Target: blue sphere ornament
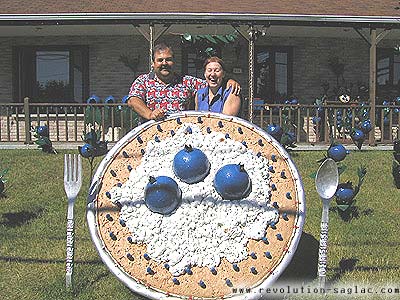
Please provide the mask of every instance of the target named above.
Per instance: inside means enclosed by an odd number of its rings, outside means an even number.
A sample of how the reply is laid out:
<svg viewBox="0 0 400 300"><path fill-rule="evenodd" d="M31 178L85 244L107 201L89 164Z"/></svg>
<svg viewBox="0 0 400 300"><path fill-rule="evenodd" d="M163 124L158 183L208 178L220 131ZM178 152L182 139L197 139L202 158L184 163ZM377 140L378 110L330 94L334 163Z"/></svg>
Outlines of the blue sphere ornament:
<svg viewBox="0 0 400 300"><path fill-rule="evenodd" d="M294 98L292 100L291 98L290 104L295 105L297 105L299 103L298 99Z"/></svg>
<svg viewBox="0 0 400 300"><path fill-rule="evenodd" d="M36 128L36 132L38 135L44 137L42 136L48 137L49 135L48 127L44 125L43 126L39 126Z"/></svg>
<svg viewBox="0 0 400 300"><path fill-rule="evenodd" d="M129 95L125 95L121 100L122 103L126 104L127 103L129 99Z"/></svg>
<svg viewBox="0 0 400 300"><path fill-rule="evenodd" d="M347 184L339 184L335 194L338 199L340 203L347 203L351 201L354 198L355 194L353 187L349 184L345 183Z"/></svg>
<svg viewBox="0 0 400 300"><path fill-rule="evenodd" d="M356 129L353 131L352 138L355 141L364 141L365 139L365 137L364 132L358 129Z"/></svg>
<svg viewBox="0 0 400 300"><path fill-rule="evenodd" d="M279 143L283 134L283 130L279 125L273 124L269 124L267 127L266 132L276 139Z"/></svg>
<svg viewBox="0 0 400 300"><path fill-rule="evenodd" d="M145 189L145 203L148 208L153 212L162 214L167 215L173 212L179 206L181 202L182 194L180 189L177 183L171 178L167 176L160 176L158 177L150 177L149 182Z"/></svg>
<svg viewBox="0 0 400 300"><path fill-rule="evenodd" d="M344 160L347 154L347 152L345 148L342 144L337 144L339 145L332 145L328 150L328 154L327 152L328 157L333 159L334 161L338 162Z"/></svg>
<svg viewBox="0 0 400 300"><path fill-rule="evenodd" d="M173 169L176 176L181 180L186 183L190 184L197 183L201 181L209 174L210 168L210 163L206 155L199 149L193 148L189 145L185 145L185 148L179 151L175 156L173 162Z"/></svg>
<svg viewBox="0 0 400 300"><path fill-rule="evenodd" d="M94 94L92 95L87 99L87 103L90 104L95 104L100 102L100 98Z"/></svg>
<svg viewBox="0 0 400 300"><path fill-rule="evenodd" d="M237 200L242 199L246 197L250 194L251 190L251 182L250 178L243 165L235 164L229 164L220 168L217 172L214 179L214 187L218 193L223 199L232 200Z"/></svg>
<svg viewBox="0 0 400 300"><path fill-rule="evenodd" d="M317 116L319 117L315 116L313 116L312 119L312 123L315 125L320 123L321 121L321 117Z"/></svg>
<svg viewBox="0 0 400 300"><path fill-rule="evenodd" d="M80 153L84 158L88 158L93 156L95 152L95 151L94 147L90 144L86 143L80 149L79 147Z"/></svg>
<svg viewBox="0 0 400 300"><path fill-rule="evenodd" d="M104 103L109 104L116 102L115 101L114 97L111 95L107 97L104 101Z"/></svg>
<svg viewBox="0 0 400 300"><path fill-rule="evenodd" d="M370 120L369 119L364 121L361 124L361 130L366 134L368 134L372 129L372 125Z"/></svg>

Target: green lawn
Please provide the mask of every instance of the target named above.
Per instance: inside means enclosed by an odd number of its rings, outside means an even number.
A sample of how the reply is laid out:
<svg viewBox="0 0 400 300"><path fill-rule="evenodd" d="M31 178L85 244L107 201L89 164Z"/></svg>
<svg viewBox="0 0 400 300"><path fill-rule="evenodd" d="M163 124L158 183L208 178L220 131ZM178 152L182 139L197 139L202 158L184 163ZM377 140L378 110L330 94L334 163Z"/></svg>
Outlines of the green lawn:
<svg viewBox="0 0 400 300"><path fill-rule="evenodd" d="M73 293L68 293L65 288L65 263L66 201L63 184L63 151L56 155L47 155L37 150L0 150L0 168L10 168L7 178L7 197L0 199L0 299L144 299L131 292L111 274L99 258L90 238L85 218L86 194L89 182L89 169L88 162L84 160L84 185L75 207L76 218L75 287ZM359 216L347 222L342 220L335 210L331 211L330 216L328 278L333 284L356 283L384 285L389 282L396 282L400 288L400 238L398 233L400 222L400 190L395 189L391 175L392 155L390 151L353 151L346 159L347 170L341 176L341 182L348 180L357 181L356 168L363 163L368 171L365 181L357 198ZM319 229L322 206L314 187L314 179L309 177L318 167L317 160L323 157L324 152L293 152L293 158L302 176L306 193L307 213L303 236L293 261L282 276L281 282L288 280L297 280L309 284L316 279L316 263L318 252Z"/></svg>

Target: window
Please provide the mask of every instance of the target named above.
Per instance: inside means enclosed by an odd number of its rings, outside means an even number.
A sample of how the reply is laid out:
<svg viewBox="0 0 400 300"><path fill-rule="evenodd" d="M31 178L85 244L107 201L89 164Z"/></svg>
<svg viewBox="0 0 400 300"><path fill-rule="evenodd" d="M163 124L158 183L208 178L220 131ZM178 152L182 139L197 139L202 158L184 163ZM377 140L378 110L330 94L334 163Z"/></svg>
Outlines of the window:
<svg viewBox="0 0 400 300"><path fill-rule="evenodd" d="M87 47L80 46L70 47L18 47L14 49L14 101L22 101L24 97L29 97L32 102L47 102L51 103L58 102L82 102L87 98L89 93L88 80L88 52Z"/></svg>
<svg viewBox="0 0 400 300"><path fill-rule="evenodd" d="M260 98L266 101L266 103L279 103L285 100L292 92L292 83L291 79L292 75L292 67L291 48L280 48L260 46L255 48L255 77L254 75L255 83L255 97Z"/></svg>
<svg viewBox="0 0 400 300"><path fill-rule="evenodd" d="M397 96L400 92L400 55L396 55L393 49L391 48L389 49L377 49L377 91L378 97L382 100L390 100Z"/></svg>

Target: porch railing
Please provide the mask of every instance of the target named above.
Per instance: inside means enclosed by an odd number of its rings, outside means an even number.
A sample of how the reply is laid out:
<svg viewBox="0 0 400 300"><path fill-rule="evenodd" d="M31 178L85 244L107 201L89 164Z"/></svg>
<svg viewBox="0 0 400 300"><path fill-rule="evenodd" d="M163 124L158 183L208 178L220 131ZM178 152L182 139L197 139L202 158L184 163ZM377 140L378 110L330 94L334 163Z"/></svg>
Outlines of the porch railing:
<svg viewBox="0 0 400 300"><path fill-rule="evenodd" d="M115 142L138 124L138 119L136 114L124 104L88 104L66 103L30 103L28 98L22 103L0 103L0 143L21 143L30 144L35 140L32 130L38 125L48 125L50 138L54 142L82 142L82 136L92 128L101 131L101 138L110 142ZM269 124L274 123L284 127L295 135L297 143L329 143L331 133L337 141L344 143L351 143L350 133L352 128L356 127L363 120L369 118L370 109L369 105L359 105L333 104L321 106L309 105L262 104L258 103L253 106L253 123L265 129ZM387 144L400 137L400 107L377 105L376 110L376 123L372 130L372 134L377 144ZM370 140L366 137L366 144Z"/></svg>

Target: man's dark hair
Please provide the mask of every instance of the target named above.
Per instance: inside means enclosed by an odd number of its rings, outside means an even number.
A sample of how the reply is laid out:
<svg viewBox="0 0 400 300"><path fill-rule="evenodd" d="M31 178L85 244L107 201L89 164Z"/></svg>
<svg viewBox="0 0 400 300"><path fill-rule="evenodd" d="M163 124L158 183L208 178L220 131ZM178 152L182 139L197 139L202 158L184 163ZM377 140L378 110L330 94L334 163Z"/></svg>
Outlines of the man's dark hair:
<svg viewBox="0 0 400 300"><path fill-rule="evenodd" d="M164 51L168 49L173 53L173 51L172 47L168 44L164 42L159 42L161 43L156 44L153 49L152 57L153 63L155 59L155 53L160 51Z"/></svg>

